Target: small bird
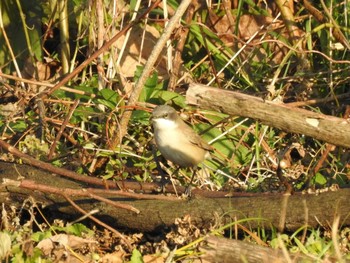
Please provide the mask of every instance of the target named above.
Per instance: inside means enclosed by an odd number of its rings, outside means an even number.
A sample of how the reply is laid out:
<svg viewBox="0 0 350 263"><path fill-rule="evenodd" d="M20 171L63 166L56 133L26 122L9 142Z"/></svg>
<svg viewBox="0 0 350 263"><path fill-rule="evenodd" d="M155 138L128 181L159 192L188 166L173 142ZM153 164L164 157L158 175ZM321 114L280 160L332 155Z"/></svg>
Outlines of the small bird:
<svg viewBox="0 0 350 263"><path fill-rule="evenodd" d="M153 125L155 141L158 148L161 153L166 159L183 168L191 167L196 168L196 166L205 160L210 158L210 152L213 148L197 134L180 118L175 109L167 105L160 105L153 110L151 119ZM191 184L194 176L194 172L191 180Z"/></svg>

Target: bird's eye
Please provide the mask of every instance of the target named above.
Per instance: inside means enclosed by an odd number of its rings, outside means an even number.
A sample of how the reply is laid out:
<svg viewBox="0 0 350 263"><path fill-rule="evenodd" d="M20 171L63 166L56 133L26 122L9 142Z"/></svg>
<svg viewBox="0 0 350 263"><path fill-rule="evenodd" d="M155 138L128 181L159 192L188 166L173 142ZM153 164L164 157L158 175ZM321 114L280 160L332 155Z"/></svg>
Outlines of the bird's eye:
<svg viewBox="0 0 350 263"><path fill-rule="evenodd" d="M168 118L168 114L166 112L164 115L164 118Z"/></svg>

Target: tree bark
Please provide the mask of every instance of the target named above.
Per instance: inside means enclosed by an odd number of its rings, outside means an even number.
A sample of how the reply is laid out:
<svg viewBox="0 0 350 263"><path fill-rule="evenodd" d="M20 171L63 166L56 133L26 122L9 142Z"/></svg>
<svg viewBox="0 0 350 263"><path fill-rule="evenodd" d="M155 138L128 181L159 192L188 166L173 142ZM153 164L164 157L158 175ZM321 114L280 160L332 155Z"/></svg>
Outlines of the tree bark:
<svg viewBox="0 0 350 263"><path fill-rule="evenodd" d="M105 190L99 195L119 203L132 206L141 212L139 213L126 209L121 209L89 197L68 196L87 212L98 208L99 212L95 216L117 229L125 229L137 231L153 231L161 227L173 225L176 218L180 218L190 214L193 223L200 227L204 227L220 219L220 224L228 224L241 219L239 223L254 228L258 227L277 228L281 231L285 229L293 231L302 226L316 227L320 225L331 225L335 215L340 216L341 225L350 225L350 208L348 204L350 197L350 189L341 189L337 191L329 191L318 195L297 193L293 195L271 194L219 193L221 197L204 198L201 191L193 189L193 197L189 200L178 199L160 200L155 198L160 196L156 194L154 200L141 200L130 197L112 195ZM62 195L46 192L40 192L24 187L29 180L33 180L36 184L37 190L42 189L41 184L66 191L70 189L83 189L86 185L25 165L13 164L0 162L0 202L21 207L23 202L30 196L39 204L44 206L47 216L51 214L56 218L60 218L64 215L68 215L75 220L81 216ZM125 187L134 186L136 182L124 182Z"/></svg>
<svg viewBox="0 0 350 263"><path fill-rule="evenodd" d="M209 109L233 115L252 118L258 120L267 125L273 127L292 133L297 133L302 134L339 146L350 148L350 124L348 120L327 115L321 114L298 108L288 107L288 105L280 104L270 101L266 101L260 98L236 92L224 90L193 83L189 88L186 95L187 102L193 105L197 105L202 108Z"/></svg>
<svg viewBox="0 0 350 263"><path fill-rule="evenodd" d="M252 263L259 262L271 262L275 263L294 262L301 262L310 263L315 262L315 258L312 258L304 255L300 252L295 254L285 253L280 249L274 249L251 243L243 241L217 237L213 236L208 236L205 240L199 247L200 251L203 252L202 261L204 263L213 263L217 262L224 263L238 263L247 262Z"/></svg>

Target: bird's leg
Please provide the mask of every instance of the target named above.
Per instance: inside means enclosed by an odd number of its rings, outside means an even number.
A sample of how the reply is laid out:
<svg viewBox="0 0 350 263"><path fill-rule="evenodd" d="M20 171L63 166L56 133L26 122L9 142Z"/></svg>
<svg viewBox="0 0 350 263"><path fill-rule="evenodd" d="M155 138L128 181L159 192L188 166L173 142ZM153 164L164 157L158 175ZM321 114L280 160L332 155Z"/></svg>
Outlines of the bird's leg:
<svg viewBox="0 0 350 263"><path fill-rule="evenodd" d="M196 174L196 168L195 166L192 170L192 176L190 182L187 186L185 190L185 193L184 194L189 197L191 197L191 191L192 183Z"/></svg>
<svg viewBox="0 0 350 263"><path fill-rule="evenodd" d="M155 144L152 143L152 147L151 147L154 160L155 160L157 169L161 177L160 183L161 185L161 192L165 192L165 187L166 185L169 181L168 177L165 174L160 165L160 163L157 154L157 150Z"/></svg>

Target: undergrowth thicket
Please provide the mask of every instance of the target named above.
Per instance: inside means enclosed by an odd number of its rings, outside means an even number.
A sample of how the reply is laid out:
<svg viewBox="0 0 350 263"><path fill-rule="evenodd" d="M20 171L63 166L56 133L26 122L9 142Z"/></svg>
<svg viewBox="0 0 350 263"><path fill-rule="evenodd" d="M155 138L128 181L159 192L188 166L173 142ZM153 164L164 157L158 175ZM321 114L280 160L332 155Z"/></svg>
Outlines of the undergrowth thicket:
<svg viewBox="0 0 350 263"><path fill-rule="evenodd" d="M185 104L185 84L192 81L282 102L305 102L303 107L309 110L346 118L348 97L338 99L339 95L348 93L349 77L348 10L350 6L347 1L321 1L313 6L323 14L323 20L318 20L305 5L310 1L290 1L293 6L291 17L280 11L279 2L266 6L264 1L239 1L228 10L224 3L215 1L211 4L193 2L190 7L194 13L188 24L184 19L172 36L142 91L137 104L132 108L125 107L133 86L140 76L146 61L167 22L178 6L177 1L171 0L151 11L145 20L133 27L128 37L124 36L65 85L41 101L37 95L81 63L132 20L133 14L143 13L147 7L146 2L90 1L77 0L65 2L67 6L61 6L60 2L31 0L29 5L24 1L3 0L0 4L0 26L1 104L0 123L1 139L37 158L71 170L111 180L130 179L149 183L157 173L150 146L152 135L149 119L152 106L168 103L184 114L189 124L208 141L213 140L214 154L221 162L207 161L205 172L196 178L195 186L210 190L231 189L242 191L285 191L276 174L277 164L288 148L293 163L284 170L284 175L296 191L328 187L334 184L344 187L349 185L349 151L340 147L329 148L328 144L300 135L286 133L264 125L256 121L212 111L196 109ZM310 229L307 236L301 241L299 232L277 236L276 232L265 235L261 231L258 236L273 247L281 246L281 239L287 249L313 255L320 260L328 256L339 257L334 250L331 236L326 229ZM110 141L118 132L121 114L127 110L134 110L126 134L116 149L110 149ZM22 233L3 230L4 240L10 240L13 258L36 258L36 254L24 255L18 248ZM183 171L176 177L176 184L187 184L190 175L184 177ZM71 110L71 115L63 133L59 134L59 129ZM186 41L180 50L181 61L174 58L180 41ZM45 237L29 231L33 241L38 241ZM175 70L172 61L180 64L176 78L172 79ZM28 79L33 82L22 82L5 74ZM345 255L350 250L346 241L341 248ZM343 240L349 238L348 230L343 229ZM70 50L67 55L62 51L67 43ZM62 12L65 22L59 23ZM293 23L286 26L285 19ZM189 35L182 39L187 29ZM1 159L9 160L6 154ZM134 250L134 261L138 257ZM340 38L334 33L341 32Z"/></svg>

